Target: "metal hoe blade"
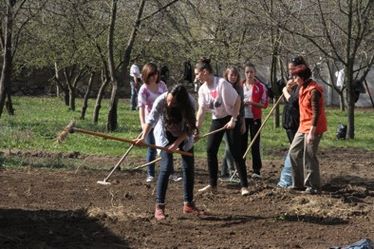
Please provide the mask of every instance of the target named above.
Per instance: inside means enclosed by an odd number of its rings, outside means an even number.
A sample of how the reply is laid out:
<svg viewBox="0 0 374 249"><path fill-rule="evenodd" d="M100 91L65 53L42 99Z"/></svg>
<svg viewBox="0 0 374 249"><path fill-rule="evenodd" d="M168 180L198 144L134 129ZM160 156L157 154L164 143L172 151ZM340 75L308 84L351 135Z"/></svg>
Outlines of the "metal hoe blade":
<svg viewBox="0 0 374 249"><path fill-rule="evenodd" d="M102 181L97 181L97 184L106 185L111 185L111 183L104 180Z"/></svg>

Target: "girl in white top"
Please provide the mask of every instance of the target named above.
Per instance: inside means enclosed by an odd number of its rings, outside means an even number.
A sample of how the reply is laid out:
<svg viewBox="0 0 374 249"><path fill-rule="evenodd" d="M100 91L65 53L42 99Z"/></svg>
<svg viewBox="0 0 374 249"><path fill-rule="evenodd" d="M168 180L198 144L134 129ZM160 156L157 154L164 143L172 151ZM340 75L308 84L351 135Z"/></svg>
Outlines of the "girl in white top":
<svg viewBox="0 0 374 249"><path fill-rule="evenodd" d="M203 58L196 64L195 71L196 79L203 83L199 89L198 94L198 102L199 106L197 114L197 131L201 128L205 114L209 110L212 114L212 119L210 131L213 131L225 127L226 129L208 136L207 147L207 153L209 176L209 185L199 190L201 192L209 191L216 192L217 187L218 167L217 153L224 134L226 131L229 149L235 160L241 183L241 195L249 195L248 187L248 183L245 163L240 152L240 129L241 123L237 118L239 114L241 99L231 84L222 78L213 76L213 70L210 64L210 59ZM198 139L198 133L194 136Z"/></svg>
<svg viewBox="0 0 374 249"><path fill-rule="evenodd" d="M258 81L256 77L256 69L254 64L247 62L244 67L245 69L245 79L243 83L244 101L245 124L246 128L242 138L242 154L244 154L247 149L248 141L249 134L252 140L256 135L261 126L262 109L267 108L268 104L268 100L267 91L265 85ZM253 171L252 178L261 178L261 173L262 163L260 151L260 136L258 136L253 144L251 148L252 160L252 165Z"/></svg>

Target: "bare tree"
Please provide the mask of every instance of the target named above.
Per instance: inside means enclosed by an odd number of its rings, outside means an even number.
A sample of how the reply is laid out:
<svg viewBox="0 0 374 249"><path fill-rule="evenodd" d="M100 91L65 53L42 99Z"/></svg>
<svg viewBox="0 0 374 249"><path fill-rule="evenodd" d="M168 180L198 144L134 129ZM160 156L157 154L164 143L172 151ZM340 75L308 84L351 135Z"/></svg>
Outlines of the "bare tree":
<svg viewBox="0 0 374 249"><path fill-rule="evenodd" d="M11 82L12 60L12 43L13 21L13 17L14 7L16 3L16 0L6 0L6 12L4 18L4 40L3 45L4 43L3 50L3 65L1 73L0 86L0 118L1 116L5 102L6 94L9 90L11 86Z"/></svg>
<svg viewBox="0 0 374 249"><path fill-rule="evenodd" d="M92 84L94 76L94 72L91 72L90 75L88 82L87 88L83 99L83 104L82 106L80 119L85 119L86 109L87 111L88 105L88 101L92 87Z"/></svg>
<svg viewBox="0 0 374 249"><path fill-rule="evenodd" d="M112 0L112 9L111 24L109 30L107 43L108 45L108 63L109 73L112 87L107 123L107 130L112 131L116 130L118 125L117 117L118 97L117 93L118 87L118 80L115 73L115 67L113 57L113 40L114 26L116 15L116 0ZM140 0L140 2L137 13L136 18L129 38L123 55L122 66L122 72L127 72L134 44L141 22L151 18L157 14L178 1L179 0L174 0L168 3L155 11L144 17L142 17L145 4L146 0Z"/></svg>
<svg viewBox="0 0 374 249"><path fill-rule="evenodd" d="M355 100L354 95L355 88L354 81L362 75L366 75L373 63L374 58L372 42L372 38L374 30L373 25L373 16L374 2L371 0L337 0L331 1L317 0L308 2L307 4L303 1L288 3L282 0L284 9L288 10L290 14L296 17L299 22L298 26L283 25L282 29L303 38L319 50L325 57L342 64L345 72L345 81L348 126L347 133L347 138L353 139L355 130L354 115ZM298 16L301 11L304 15ZM317 22L312 20L318 20Z"/></svg>

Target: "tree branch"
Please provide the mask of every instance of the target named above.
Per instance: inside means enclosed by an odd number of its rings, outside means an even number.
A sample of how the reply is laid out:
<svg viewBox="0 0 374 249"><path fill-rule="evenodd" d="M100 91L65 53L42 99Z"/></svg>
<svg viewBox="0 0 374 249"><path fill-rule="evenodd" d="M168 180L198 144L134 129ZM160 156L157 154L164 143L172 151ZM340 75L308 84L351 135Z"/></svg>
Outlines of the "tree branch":
<svg viewBox="0 0 374 249"><path fill-rule="evenodd" d="M142 22L152 17L163 10L175 3L179 1L180 0L174 0L172 1L159 9L155 11L147 16L144 17L139 20L139 22Z"/></svg>

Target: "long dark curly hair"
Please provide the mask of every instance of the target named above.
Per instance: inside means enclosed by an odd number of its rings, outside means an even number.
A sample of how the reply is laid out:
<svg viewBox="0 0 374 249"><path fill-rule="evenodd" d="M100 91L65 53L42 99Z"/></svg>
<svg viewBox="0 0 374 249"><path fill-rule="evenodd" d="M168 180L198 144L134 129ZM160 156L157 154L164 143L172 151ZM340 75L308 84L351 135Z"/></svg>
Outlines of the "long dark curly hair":
<svg viewBox="0 0 374 249"><path fill-rule="evenodd" d="M171 127L176 124L184 123L183 131L190 135L194 133L196 129L196 123L195 110L193 104L190 99L189 95L185 87L181 84L177 84L167 93L173 95L173 104L170 106L166 106L164 113L165 122L166 128Z"/></svg>

